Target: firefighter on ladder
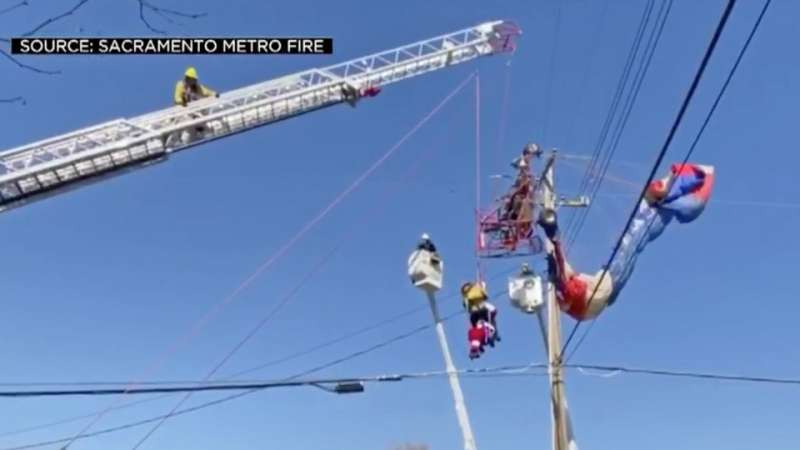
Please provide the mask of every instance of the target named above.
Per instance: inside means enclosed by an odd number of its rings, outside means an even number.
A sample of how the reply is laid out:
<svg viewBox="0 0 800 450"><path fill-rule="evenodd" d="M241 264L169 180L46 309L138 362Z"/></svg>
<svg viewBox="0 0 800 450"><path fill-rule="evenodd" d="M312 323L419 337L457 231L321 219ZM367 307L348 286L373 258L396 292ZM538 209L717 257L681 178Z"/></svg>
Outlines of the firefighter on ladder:
<svg viewBox="0 0 800 450"><path fill-rule="evenodd" d="M184 78L176 83L174 94L174 104L186 107L190 102L209 97L219 97L219 94L199 82L197 72L194 67L190 67L185 70Z"/></svg>
<svg viewBox="0 0 800 450"><path fill-rule="evenodd" d="M186 107L192 102L205 98L214 97L218 98L220 94L215 91L200 83L198 79L197 71L193 66L186 69L182 79L177 82L175 88L173 96L173 101L175 105ZM185 142L194 140L197 136L205 133L209 128L204 124L199 124L192 130L186 130L185 138L181 132L181 139ZM206 109L201 111L188 114L188 120L196 119L209 113Z"/></svg>

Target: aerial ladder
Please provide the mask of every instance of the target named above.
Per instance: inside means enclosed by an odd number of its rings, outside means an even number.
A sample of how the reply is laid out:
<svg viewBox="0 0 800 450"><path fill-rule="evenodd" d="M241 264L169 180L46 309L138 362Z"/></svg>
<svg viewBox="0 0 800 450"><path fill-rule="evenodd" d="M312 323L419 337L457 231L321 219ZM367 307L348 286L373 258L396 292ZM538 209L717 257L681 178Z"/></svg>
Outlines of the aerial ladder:
<svg viewBox="0 0 800 450"><path fill-rule="evenodd" d="M0 212L14 208L139 168L166 161L172 153L235 134L342 103L354 106L362 98L375 95L383 86L472 60L482 56L511 52L515 49L515 37L522 33L515 24L507 21L492 21L458 31L328 67L308 70L224 93L217 98L204 99L190 103L188 107L177 106L132 118L114 120L27 145L0 152Z"/></svg>

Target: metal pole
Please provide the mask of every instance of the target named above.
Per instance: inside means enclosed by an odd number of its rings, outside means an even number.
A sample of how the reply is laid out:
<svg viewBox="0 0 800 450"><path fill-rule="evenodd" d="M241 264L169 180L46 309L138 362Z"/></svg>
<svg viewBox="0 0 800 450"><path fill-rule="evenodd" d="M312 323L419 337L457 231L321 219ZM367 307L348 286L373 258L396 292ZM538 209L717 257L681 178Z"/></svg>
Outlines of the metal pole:
<svg viewBox="0 0 800 450"><path fill-rule="evenodd" d="M464 398L454 363L452 359L444 329L438 310L436 303L435 295L432 291L427 291L427 295L432 313L439 342L445 363L448 378L454 398L455 408L462 434L464 443L464 450L477 450L475 441Z"/></svg>

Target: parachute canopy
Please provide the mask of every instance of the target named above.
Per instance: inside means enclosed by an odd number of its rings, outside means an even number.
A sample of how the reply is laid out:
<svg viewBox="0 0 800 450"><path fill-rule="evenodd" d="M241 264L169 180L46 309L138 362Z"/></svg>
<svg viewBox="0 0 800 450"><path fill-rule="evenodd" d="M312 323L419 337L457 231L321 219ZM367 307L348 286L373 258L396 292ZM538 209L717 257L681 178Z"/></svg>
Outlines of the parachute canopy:
<svg viewBox="0 0 800 450"><path fill-rule="evenodd" d="M633 272L638 257L647 245L660 236L673 219L685 224L694 221L702 214L709 200L715 179L714 166L690 164L673 164L668 175L651 183L630 225L623 236L620 247L608 266L606 276L602 277L603 269L593 275L575 272L565 260L560 244L556 242L557 263L555 263L559 273L558 293L560 306L567 313L577 320L586 320L596 317L605 307L614 303ZM594 298L590 300L594 291Z"/></svg>

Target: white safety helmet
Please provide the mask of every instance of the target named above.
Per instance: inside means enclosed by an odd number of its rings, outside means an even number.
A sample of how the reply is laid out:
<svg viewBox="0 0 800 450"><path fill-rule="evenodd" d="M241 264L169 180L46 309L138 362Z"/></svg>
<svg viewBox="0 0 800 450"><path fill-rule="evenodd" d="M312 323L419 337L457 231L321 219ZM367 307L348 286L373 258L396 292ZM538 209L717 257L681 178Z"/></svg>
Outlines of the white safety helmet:
<svg viewBox="0 0 800 450"><path fill-rule="evenodd" d="M430 240L430 236L426 233L423 233L421 237L422 240Z"/></svg>
<svg viewBox="0 0 800 450"><path fill-rule="evenodd" d="M530 143L525 146L523 150L523 153L532 154L539 152L540 148L538 144L534 143Z"/></svg>

